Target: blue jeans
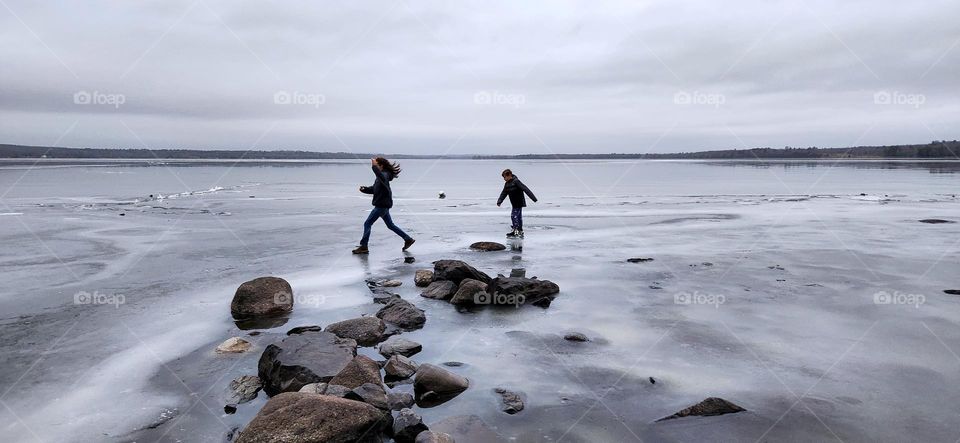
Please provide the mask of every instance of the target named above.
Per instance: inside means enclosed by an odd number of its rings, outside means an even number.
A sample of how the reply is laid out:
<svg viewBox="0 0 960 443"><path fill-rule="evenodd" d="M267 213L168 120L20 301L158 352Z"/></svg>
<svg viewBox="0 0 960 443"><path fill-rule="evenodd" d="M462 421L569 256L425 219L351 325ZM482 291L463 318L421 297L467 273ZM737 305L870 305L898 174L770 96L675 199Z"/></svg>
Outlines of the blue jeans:
<svg viewBox="0 0 960 443"><path fill-rule="evenodd" d="M522 231L523 227L522 218L522 207L514 207L511 212L511 216L512 226L513 229Z"/></svg>
<svg viewBox="0 0 960 443"><path fill-rule="evenodd" d="M372 226L379 218L382 218L386 226L406 241L408 241L412 239L400 228L394 224L389 213L389 208L374 207L371 211L368 217L364 223L364 229L362 238L360 242L360 246L367 246L368 244Z"/></svg>

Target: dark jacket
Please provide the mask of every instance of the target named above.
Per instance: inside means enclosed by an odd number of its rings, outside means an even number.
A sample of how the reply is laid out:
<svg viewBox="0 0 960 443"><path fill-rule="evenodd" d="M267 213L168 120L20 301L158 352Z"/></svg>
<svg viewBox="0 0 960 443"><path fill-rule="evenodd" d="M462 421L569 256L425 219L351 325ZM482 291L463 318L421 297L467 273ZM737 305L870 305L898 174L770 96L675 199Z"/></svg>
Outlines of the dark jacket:
<svg viewBox="0 0 960 443"><path fill-rule="evenodd" d="M376 178L375 183L371 186L361 186L360 191L367 194L373 194L372 205L379 208L391 208L393 205L390 183L394 177L392 173L387 171L382 171L375 166L371 166Z"/></svg>
<svg viewBox="0 0 960 443"><path fill-rule="evenodd" d="M497 203L499 206L508 195L511 203L514 208L526 207L526 202L524 194L528 195L536 203L537 199L530 189L525 186L515 175L511 180L506 182Z"/></svg>

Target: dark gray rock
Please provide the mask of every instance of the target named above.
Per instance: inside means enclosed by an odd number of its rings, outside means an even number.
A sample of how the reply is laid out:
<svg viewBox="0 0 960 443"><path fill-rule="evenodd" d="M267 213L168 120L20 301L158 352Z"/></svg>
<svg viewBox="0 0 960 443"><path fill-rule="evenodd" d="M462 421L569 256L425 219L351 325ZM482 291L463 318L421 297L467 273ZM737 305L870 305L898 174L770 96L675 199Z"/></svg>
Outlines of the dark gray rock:
<svg viewBox="0 0 960 443"><path fill-rule="evenodd" d="M960 289L946 289L948 290L944 290L943 292L950 295L960 295Z"/></svg>
<svg viewBox="0 0 960 443"><path fill-rule="evenodd" d="M282 315L292 311L294 302L291 285L285 280L277 277L261 277L241 284L237 289L231 303L231 313L234 319L241 320L253 317Z"/></svg>
<svg viewBox="0 0 960 443"><path fill-rule="evenodd" d="M497 388L494 390L501 398L502 405L501 410L511 415L518 413L524 409L524 402L520 393L515 392L502 388Z"/></svg>
<svg viewBox="0 0 960 443"><path fill-rule="evenodd" d="M386 322L391 323L405 329L416 329L422 327L426 320L425 312L408 301L401 299L394 299L376 313L376 316Z"/></svg>
<svg viewBox="0 0 960 443"><path fill-rule="evenodd" d="M412 407L415 403L413 395L405 392L389 392L387 395L387 402L391 410L399 410Z"/></svg>
<svg viewBox="0 0 960 443"><path fill-rule="evenodd" d="M443 403L457 396L469 387L468 379L434 365L424 363L420 365L415 375L414 384L415 399L419 407L432 407Z"/></svg>
<svg viewBox="0 0 960 443"><path fill-rule="evenodd" d="M450 303L458 305L488 304L491 298L487 292L488 285L481 281L467 278L463 280L460 284L456 292L450 300Z"/></svg>
<svg viewBox="0 0 960 443"><path fill-rule="evenodd" d="M955 221L940 219L922 219L918 222L929 224L939 224L956 223Z"/></svg>
<svg viewBox="0 0 960 443"><path fill-rule="evenodd" d="M397 354L390 357L384 366L384 371L386 375L394 380L399 380L408 378L414 375L417 369L417 364L405 356Z"/></svg>
<svg viewBox="0 0 960 443"><path fill-rule="evenodd" d="M244 375L233 380L229 383L227 392L226 401L227 405L233 405L245 403L250 401L257 397L258 393L262 389L262 384L259 377L254 376Z"/></svg>
<svg viewBox="0 0 960 443"><path fill-rule="evenodd" d="M419 269L421 270L416 270L414 280L415 286L420 287L425 287L429 285L433 280L433 271L428 269Z"/></svg>
<svg viewBox="0 0 960 443"><path fill-rule="evenodd" d="M384 388L382 385L370 383L366 383L344 394L344 398L361 401L383 410L389 410L386 393Z"/></svg>
<svg viewBox="0 0 960 443"><path fill-rule="evenodd" d="M395 355L401 355L407 357L409 357L418 353L422 350L422 344L400 337L393 336L379 345L378 351L384 357L389 358Z"/></svg>
<svg viewBox="0 0 960 443"><path fill-rule="evenodd" d="M456 293L458 286L454 282L445 280L443 281L438 281L430 283L420 295L423 297L432 299L445 300L449 299Z"/></svg>
<svg viewBox="0 0 960 443"><path fill-rule="evenodd" d="M536 278L506 277L500 275L488 285L487 292L492 295L491 304L531 304L539 306L549 306L550 301L556 296L560 289L558 285L548 280L540 280Z"/></svg>
<svg viewBox="0 0 960 443"><path fill-rule="evenodd" d="M400 295L381 288L379 288L372 291L373 295L373 299L374 303L381 304L387 304L391 301L401 298Z"/></svg>
<svg viewBox="0 0 960 443"><path fill-rule="evenodd" d="M720 415L745 411L745 409L724 399L716 397L710 397L697 404L684 409L672 415L662 418L656 421L661 421L691 416L711 416Z"/></svg>
<svg viewBox="0 0 960 443"><path fill-rule="evenodd" d="M353 442L372 443L381 441L380 434L389 424L389 414L371 405L362 402L329 396L303 393L283 393L270 399L237 438L236 443L306 443L329 442Z"/></svg>
<svg viewBox="0 0 960 443"><path fill-rule="evenodd" d="M628 257L627 262L634 263L640 263L649 262L655 260L652 258L629 258Z"/></svg>
<svg viewBox="0 0 960 443"><path fill-rule="evenodd" d="M470 249L482 251L501 251L506 249L505 245L495 242L481 241L483 242L476 242L470 245Z"/></svg>
<svg viewBox="0 0 960 443"><path fill-rule="evenodd" d="M453 282L458 285L463 279L468 278L488 283L492 280L488 275L476 269L464 262L459 260L439 260L434 263L434 281L448 280Z"/></svg>
<svg viewBox="0 0 960 443"><path fill-rule="evenodd" d="M380 367L375 361L363 355L357 355L337 374L327 382L331 385L340 385L352 389L360 386L366 383L370 383L378 385L382 385L382 381L380 377Z"/></svg>
<svg viewBox="0 0 960 443"><path fill-rule="evenodd" d="M590 339L585 335L579 332L573 332L565 334L564 339L568 341L581 342L586 342Z"/></svg>
<svg viewBox="0 0 960 443"><path fill-rule="evenodd" d="M310 326L301 326L293 328L287 331L286 335L293 335L300 334L306 332L319 332L323 330L322 326L316 325Z"/></svg>
<svg viewBox="0 0 960 443"><path fill-rule="evenodd" d="M325 330L342 338L355 339L360 346L372 346L382 341L385 328L385 324L381 319L371 316L367 316L341 321L328 325Z"/></svg>
<svg viewBox="0 0 960 443"><path fill-rule="evenodd" d="M422 422L422 418L411 409L406 408L399 411L393 422L393 426L394 440L398 443L414 443L417 435L424 431L428 430L427 426Z"/></svg>
<svg viewBox="0 0 960 443"><path fill-rule="evenodd" d="M267 346L258 363L258 374L263 384L264 391L271 396L284 392L296 392L306 384L329 381L348 365L353 360L356 353L356 341L348 339L342 339L331 333L311 331L289 336L278 342Z"/></svg>

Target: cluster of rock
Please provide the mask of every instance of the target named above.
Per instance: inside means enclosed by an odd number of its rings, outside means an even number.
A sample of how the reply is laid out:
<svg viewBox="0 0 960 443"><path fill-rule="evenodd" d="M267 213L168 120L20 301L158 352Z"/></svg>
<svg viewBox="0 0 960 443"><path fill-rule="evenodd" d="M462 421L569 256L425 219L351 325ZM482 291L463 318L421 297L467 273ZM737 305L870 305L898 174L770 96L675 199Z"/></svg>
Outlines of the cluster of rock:
<svg viewBox="0 0 960 443"><path fill-rule="evenodd" d="M548 280L518 276L505 276L501 274L494 278L460 260L440 260L435 262L433 270L418 270L415 279L417 286L426 287L420 295L427 298L448 301L452 304L460 306L481 305L511 305L516 306L528 304L547 308L560 290L558 285Z"/></svg>

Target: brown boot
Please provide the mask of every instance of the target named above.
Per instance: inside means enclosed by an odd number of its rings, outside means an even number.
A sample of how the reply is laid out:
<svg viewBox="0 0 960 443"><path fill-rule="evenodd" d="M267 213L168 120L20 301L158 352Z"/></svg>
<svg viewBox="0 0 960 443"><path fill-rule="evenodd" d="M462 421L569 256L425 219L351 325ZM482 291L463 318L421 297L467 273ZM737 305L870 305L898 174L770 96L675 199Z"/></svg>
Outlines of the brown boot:
<svg viewBox="0 0 960 443"><path fill-rule="evenodd" d="M370 252L369 251L367 247L362 245L352 251L353 254L367 254Z"/></svg>
<svg viewBox="0 0 960 443"><path fill-rule="evenodd" d="M411 238L411 239L405 241L404 245L402 249L404 251L405 251L411 246L415 243L416 240Z"/></svg>

